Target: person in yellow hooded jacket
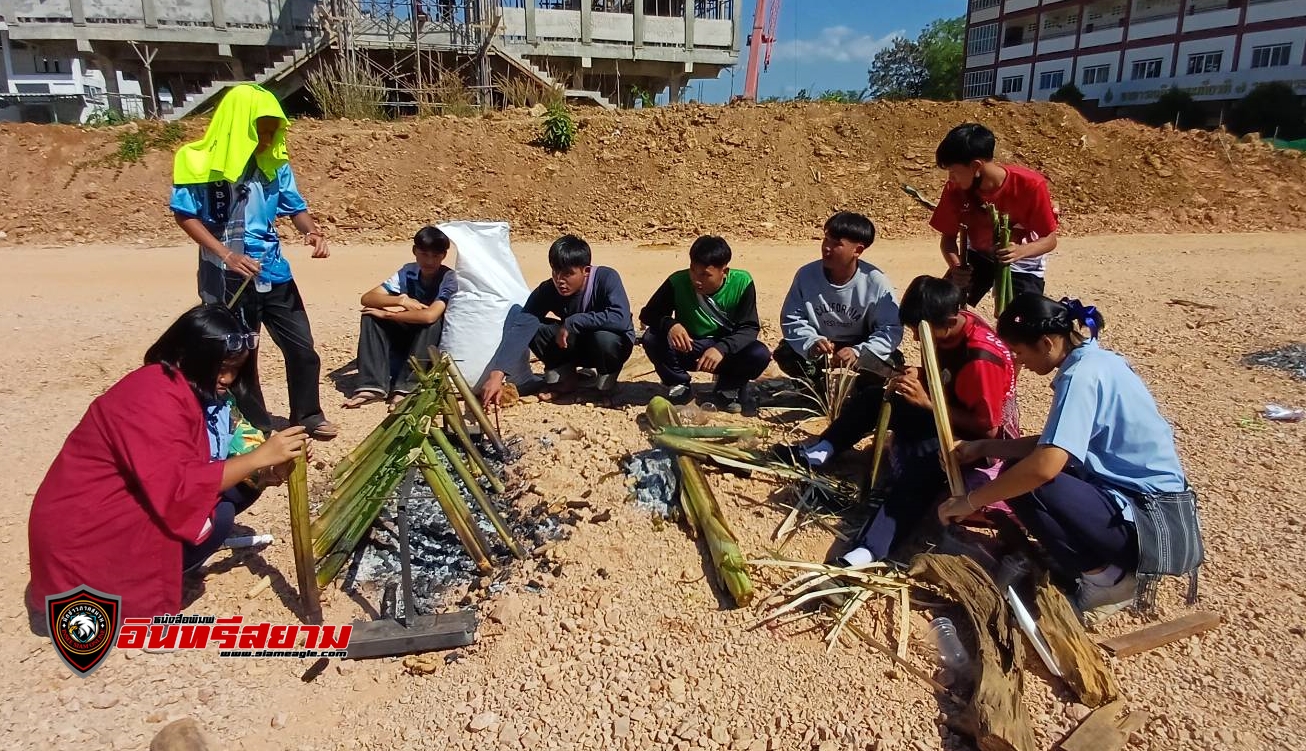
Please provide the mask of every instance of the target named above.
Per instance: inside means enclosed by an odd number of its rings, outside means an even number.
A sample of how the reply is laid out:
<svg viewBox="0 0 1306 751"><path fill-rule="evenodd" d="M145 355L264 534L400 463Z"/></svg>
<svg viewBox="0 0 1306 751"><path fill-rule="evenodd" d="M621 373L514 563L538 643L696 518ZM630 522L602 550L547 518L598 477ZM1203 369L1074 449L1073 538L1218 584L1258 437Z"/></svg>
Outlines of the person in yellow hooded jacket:
<svg viewBox="0 0 1306 751"><path fill-rule="evenodd" d="M275 220L287 216L309 245L313 259L329 257L329 248L300 193L289 164L286 142L287 119L276 96L258 85L244 84L233 87L221 100L202 139L182 146L175 155L171 207L179 227L199 245L198 291L203 302L227 304L252 332L264 325L285 358L291 422L304 426L312 437L323 441L336 437L339 428L326 419L321 407L319 388L321 361L315 350L305 306L282 249ZM241 412L256 427L265 432L273 428L257 376L235 394Z"/></svg>

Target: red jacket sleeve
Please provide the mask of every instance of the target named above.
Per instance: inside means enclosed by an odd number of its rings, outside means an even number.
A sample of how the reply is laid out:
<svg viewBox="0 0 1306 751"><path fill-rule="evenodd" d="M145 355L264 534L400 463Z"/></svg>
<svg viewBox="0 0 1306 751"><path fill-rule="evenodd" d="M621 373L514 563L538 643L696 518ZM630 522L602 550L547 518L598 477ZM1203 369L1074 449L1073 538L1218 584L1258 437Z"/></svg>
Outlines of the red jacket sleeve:
<svg viewBox="0 0 1306 751"><path fill-rule="evenodd" d="M981 420L986 432L1004 424L1004 408L1011 375L997 364L984 360L973 360L962 367L955 377L953 386L954 394L959 405Z"/></svg>
<svg viewBox="0 0 1306 751"><path fill-rule="evenodd" d="M114 398L99 399L95 404L94 417L110 448L119 470L150 512L170 535L186 543L198 541L220 494L223 463L210 461L207 438L198 401L184 380L168 378L159 371L159 378L134 379L128 387L115 390Z"/></svg>
<svg viewBox="0 0 1306 751"><path fill-rule="evenodd" d="M962 202L958 192L948 186L943 192L930 220L930 226L945 236L953 236L959 231L961 222Z"/></svg>

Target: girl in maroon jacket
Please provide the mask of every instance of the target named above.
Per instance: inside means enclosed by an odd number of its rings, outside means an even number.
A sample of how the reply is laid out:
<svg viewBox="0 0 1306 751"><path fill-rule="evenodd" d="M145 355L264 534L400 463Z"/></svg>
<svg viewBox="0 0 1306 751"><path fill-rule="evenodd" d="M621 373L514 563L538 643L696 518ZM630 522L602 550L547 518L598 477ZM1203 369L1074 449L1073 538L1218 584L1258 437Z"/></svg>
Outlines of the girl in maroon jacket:
<svg viewBox="0 0 1306 751"><path fill-rule="evenodd" d="M255 473L280 467L303 450L308 439L302 426L275 433L252 453L215 462L210 422L211 407L226 401L227 392L245 373L258 336L247 331L224 306L211 304L198 306L184 313L146 353L144 366L128 374L93 402L67 439L34 497L29 524L30 584L26 600L32 615L43 614L46 597L84 585L121 598L121 616L138 618L181 611L183 555L222 531L221 495Z"/></svg>

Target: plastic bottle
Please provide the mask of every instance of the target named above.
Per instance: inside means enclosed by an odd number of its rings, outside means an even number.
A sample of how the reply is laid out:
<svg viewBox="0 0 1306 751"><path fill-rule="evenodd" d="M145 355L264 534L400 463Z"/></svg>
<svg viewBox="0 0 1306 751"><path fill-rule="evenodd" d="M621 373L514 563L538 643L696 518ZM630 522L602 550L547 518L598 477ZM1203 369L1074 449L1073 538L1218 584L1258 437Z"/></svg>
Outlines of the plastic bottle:
<svg viewBox="0 0 1306 751"><path fill-rule="evenodd" d="M939 663L955 676L963 676L970 664L970 656L958 637L955 627L949 617L938 617L930 622L929 635L937 650Z"/></svg>
<svg viewBox="0 0 1306 751"><path fill-rule="evenodd" d="M254 287L257 292L262 293L266 293L270 291L272 287L271 283L265 280L260 276L255 279Z"/></svg>

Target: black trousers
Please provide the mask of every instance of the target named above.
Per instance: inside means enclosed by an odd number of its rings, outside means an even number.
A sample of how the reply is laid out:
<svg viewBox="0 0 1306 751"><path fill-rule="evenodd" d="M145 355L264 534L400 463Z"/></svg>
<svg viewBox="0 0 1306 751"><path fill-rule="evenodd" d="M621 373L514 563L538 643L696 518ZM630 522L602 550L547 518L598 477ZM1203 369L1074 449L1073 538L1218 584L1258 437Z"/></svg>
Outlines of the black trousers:
<svg viewBox="0 0 1306 751"><path fill-rule="evenodd" d="M211 555L221 548L233 528L235 516L247 510L261 495L262 491L242 483L223 492L210 517L212 528L208 537L202 542L196 545L185 544L183 550L183 571L187 571L201 564Z"/></svg>
<svg viewBox="0 0 1306 751"><path fill-rule="evenodd" d="M972 269L972 273L967 301L968 305L973 307L979 304L990 291L994 284L999 264L996 260L977 252L973 251L967 254L967 260ZM1045 279L1032 274L1012 271L1012 291L1013 297L1026 293L1045 294Z"/></svg>
<svg viewBox="0 0 1306 751"><path fill-rule="evenodd" d="M720 341L713 339L694 339L690 352L681 352L674 349L668 341L666 328L652 327L646 331L642 344L662 383L666 386L687 385L691 383L691 371L695 370L699 360L707 349L717 345ZM739 390L764 372L771 359L771 352L761 341L753 341L740 352L725 355L716 370L717 390L726 391Z"/></svg>
<svg viewBox="0 0 1306 751"><path fill-rule="evenodd" d="M546 369L553 370L568 367L592 367L601 375L618 374L633 352L634 342L623 334L602 330L585 332L569 335L568 346L565 350L558 346L556 339L559 330L564 325L559 322L545 322L540 325L530 345L530 349L541 361Z"/></svg>
<svg viewBox="0 0 1306 751"><path fill-rule="evenodd" d="M251 331L257 332L265 325L270 337L281 351L285 360L291 422L312 430L325 421L320 401L320 385L321 361L315 350L310 326L303 300L295 281L273 284L269 292L257 292L253 282L246 286L233 310ZM273 427L258 377L249 382L242 382L233 391L240 411L253 426L268 433ZM209 264L201 262L200 283L201 299L212 302L216 292L213 276L222 273L225 290L218 302L226 303L245 281L240 275L230 272L219 272ZM254 371L257 375L257 351L253 354Z"/></svg>
<svg viewBox="0 0 1306 751"><path fill-rule="evenodd" d="M427 325L398 322L361 315L357 362L359 377L355 391L372 391L383 394L394 392L409 393L416 388L416 379L408 359L412 356L425 366L431 362L430 347L439 345L443 328L443 319Z"/></svg>

